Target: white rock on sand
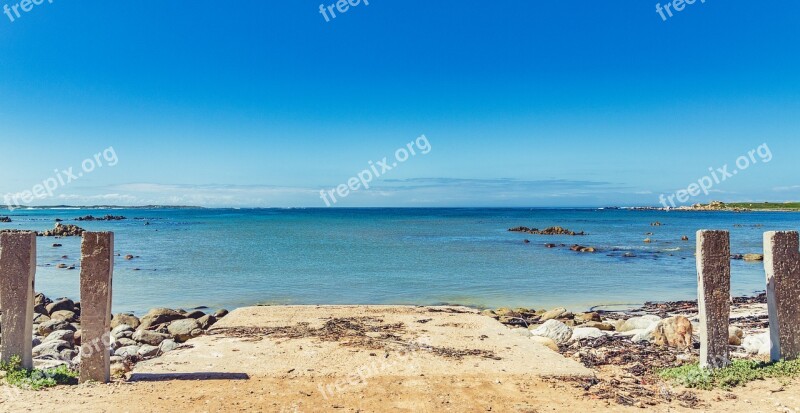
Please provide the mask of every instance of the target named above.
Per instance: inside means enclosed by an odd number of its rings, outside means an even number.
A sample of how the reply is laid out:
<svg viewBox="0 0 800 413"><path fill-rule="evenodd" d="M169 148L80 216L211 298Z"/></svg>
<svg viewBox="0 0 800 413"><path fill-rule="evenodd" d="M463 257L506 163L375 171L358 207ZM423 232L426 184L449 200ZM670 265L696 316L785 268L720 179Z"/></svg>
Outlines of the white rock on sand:
<svg viewBox="0 0 800 413"><path fill-rule="evenodd" d="M653 315L646 315L644 316L636 317L632 317L626 320L620 320L617 324L616 332L626 332L634 330L646 330L656 323L662 320L660 317Z"/></svg>
<svg viewBox="0 0 800 413"><path fill-rule="evenodd" d="M569 341L572 336L572 329L561 322L556 320L549 320L531 332L532 335L537 336L547 337L553 340L558 345L564 344Z"/></svg>
<svg viewBox="0 0 800 413"><path fill-rule="evenodd" d="M570 341L574 341L583 339L594 338L598 338L604 336L606 333L597 328L591 327L580 327L574 329L571 337Z"/></svg>
<svg viewBox="0 0 800 413"><path fill-rule="evenodd" d="M742 346L746 352L750 354L765 355L770 355L770 338L768 332L757 334L752 334L745 337L742 341Z"/></svg>

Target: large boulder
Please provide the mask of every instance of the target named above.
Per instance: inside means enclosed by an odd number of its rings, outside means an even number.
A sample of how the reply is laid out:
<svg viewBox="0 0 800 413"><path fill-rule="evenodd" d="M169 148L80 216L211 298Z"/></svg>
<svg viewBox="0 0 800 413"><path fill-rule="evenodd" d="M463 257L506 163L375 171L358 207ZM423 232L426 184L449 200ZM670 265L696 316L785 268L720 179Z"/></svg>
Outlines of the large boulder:
<svg viewBox="0 0 800 413"><path fill-rule="evenodd" d="M158 325L167 323L185 318L185 316L177 311L165 308L156 308L149 311L146 315L141 318L140 322L141 322L137 329L142 330L146 330Z"/></svg>
<svg viewBox="0 0 800 413"><path fill-rule="evenodd" d="M133 334L135 330L132 326L125 324L120 324L113 328L112 329L110 335L115 339L124 338L130 338Z"/></svg>
<svg viewBox="0 0 800 413"><path fill-rule="evenodd" d="M173 338L169 335L147 330L138 330L133 334L132 339L137 342L151 345L156 346L165 340Z"/></svg>
<svg viewBox="0 0 800 413"><path fill-rule="evenodd" d="M530 336L531 340L538 344L546 347L549 348L554 351L558 352L559 348L557 344L551 339L547 337L539 336Z"/></svg>
<svg viewBox="0 0 800 413"><path fill-rule="evenodd" d="M617 324L616 331L621 332L625 332L633 330L645 330L649 328L654 324L660 321L662 319L660 317L653 315L646 315L644 316L636 317L632 317L624 321L620 320Z"/></svg>
<svg viewBox="0 0 800 413"><path fill-rule="evenodd" d="M564 308L555 308L542 314L540 318L540 321L545 322L549 320L555 319L565 314L568 311Z"/></svg>
<svg viewBox="0 0 800 413"><path fill-rule="evenodd" d="M111 327L112 329L120 325L124 324L129 326L134 330L138 328L141 323L138 318L131 314L124 313L120 313L113 316L111 323Z"/></svg>
<svg viewBox="0 0 800 413"><path fill-rule="evenodd" d="M537 328L531 331L531 335L550 338L558 345L566 344L572 336L572 329L561 322L556 320L549 320Z"/></svg>
<svg viewBox="0 0 800 413"><path fill-rule="evenodd" d="M216 323L217 319L216 317L210 314L209 314L202 317L197 320L203 330L207 330L208 329Z"/></svg>
<svg viewBox="0 0 800 413"><path fill-rule="evenodd" d="M64 310L69 311L73 311L75 308L75 304L71 299L65 298L60 298L45 306L49 315L51 315L55 312Z"/></svg>
<svg viewBox="0 0 800 413"><path fill-rule="evenodd" d="M33 357L51 356L57 359L61 359L61 351L71 349L71 345L67 342L62 340L54 340L45 342L37 346L32 349L32 353Z"/></svg>
<svg viewBox="0 0 800 413"><path fill-rule="evenodd" d="M177 349L180 345L171 339L167 339L163 341L162 341L159 346L159 352L164 353Z"/></svg>
<svg viewBox="0 0 800 413"><path fill-rule="evenodd" d="M127 346L118 348L113 355L123 357L128 357L137 356L140 348L141 347L134 345L130 346Z"/></svg>
<svg viewBox="0 0 800 413"><path fill-rule="evenodd" d="M71 348L74 344L74 332L70 330L58 330L51 333L42 340L43 344L50 341L64 341L69 343Z"/></svg>
<svg viewBox="0 0 800 413"><path fill-rule="evenodd" d="M741 345L747 353L755 355L770 355L771 343L769 332L764 332L764 333L753 335L753 334L745 336Z"/></svg>
<svg viewBox="0 0 800 413"><path fill-rule="evenodd" d="M192 318L186 318L188 319L176 320L169 324L168 329L169 334L171 334L177 342L184 342L188 340L194 336L193 331L200 328L200 323L196 320Z"/></svg>
<svg viewBox="0 0 800 413"><path fill-rule="evenodd" d="M144 358L153 357L157 356L159 352L160 351L158 346L153 346L145 344L140 347L138 351L138 355Z"/></svg>
<svg viewBox="0 0 800 413"><path fill-rule="evenodd" d="M692 346L692 324L685 316L675 316L664 319L658 322L652 332L652 341L657 345L665 347L684 348L688 348Z"/></svg>
<svg viewBox="0 0 800 413"><path fill-rule="evenodd" d="M48 335L54 331L61 330L68 330L75 331L76 329L68 322L64 320L51 320L40 324L37 330L39 335L44 336Z"/></svg>
<svg viewBox="0 0 800 413"><path fill-rule="evenodd" d="M59 310L51 313L50 318L54 320L64 320L69 322L73 322L77 320L77 316L74 311L66 310Z"/></svg>
<svg viewBox="0 0 800 413"><path fill-rule="evenodd" d="M574 341L583 339L596 338L601 337L605 335L600 329L592 327L580 327L574 329L571 337L569 341Z"/></svg>

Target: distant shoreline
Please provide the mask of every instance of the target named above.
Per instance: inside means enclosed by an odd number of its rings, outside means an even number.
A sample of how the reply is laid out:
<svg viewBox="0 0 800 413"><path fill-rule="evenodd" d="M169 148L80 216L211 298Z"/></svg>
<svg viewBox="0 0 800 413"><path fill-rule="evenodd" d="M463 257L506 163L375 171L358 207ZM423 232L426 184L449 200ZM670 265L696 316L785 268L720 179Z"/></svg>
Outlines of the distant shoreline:
<svg viewBox="0 0 800 413"><path fill-rule="evenodd" d="M642 207L624 208L631 210L646 210L669 211L713 211L736 212L800 212L800 202L786 202L782 203L774 202L744 202L726 203L719 201L713 201L708 204L696 204L689 206L681 206L673 208L669 207Z"/></svg>

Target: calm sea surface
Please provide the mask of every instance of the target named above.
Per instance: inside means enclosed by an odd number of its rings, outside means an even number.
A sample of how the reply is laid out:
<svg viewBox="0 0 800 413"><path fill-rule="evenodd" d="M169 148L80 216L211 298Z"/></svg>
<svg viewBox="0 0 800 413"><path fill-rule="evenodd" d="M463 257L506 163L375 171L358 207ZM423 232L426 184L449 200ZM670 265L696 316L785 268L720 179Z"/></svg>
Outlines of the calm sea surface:
<svg viewBox="0 0 800 413"><path fill-rule="evenodd" d="M56 217L89 230L115 231L118 256L114 272L113 311L142 312L156 306L190 308L200 306L232 308L256 304L429 304L452 303L476 306L548 307L563 306L579 311L600 304L635 304L650 300L692 299L696 294L694 234L697 229L725 229L731 231L732 253L762 252L762 232L769 230L797 230L800 226L800 213L773 213L680 212L574 209L119 209L52 209L44 210L19 210L9 213L13 223L0 223L0 229L50 229ZM36 289L52 297L79 296L79 270L56 269L59 263L79 265L80 238L39 238ZM765 289L763 264L732 261L732 293L742 295ZM508 232L508 228L519 226L543 228L556 225L589 233L585 237L541 236ZM545 243L581 244L598 248L599 253L577 253L565 248L546 249ZM74 218L91 214L98 217L107 214L128 216L124 221L75 222ZM127 261L123 257L129 254L140 257ZM650 226L655 220L665 225L657 227ZM51 247L55 241L64 247ZM680 241L685 234L691 241Z"/></svg>

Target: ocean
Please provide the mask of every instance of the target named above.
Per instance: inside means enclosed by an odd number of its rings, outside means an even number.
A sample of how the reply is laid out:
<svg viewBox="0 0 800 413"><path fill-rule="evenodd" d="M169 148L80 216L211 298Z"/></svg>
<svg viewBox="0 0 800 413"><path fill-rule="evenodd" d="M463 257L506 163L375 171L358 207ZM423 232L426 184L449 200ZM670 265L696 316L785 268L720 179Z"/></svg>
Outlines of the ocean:
<svg viewBox="0 0 800 413"><path fill-rule="evenodd" d="M722 229L731 231L732 253L762 253L762 232L770 230L797 230L800 226L800 213L770 212L679 212L602 209L459 208L449 209L83 209L53 208L10 211L11 223L0 223L0 229L50 230L56 218L92 231L114 231L117 254L113 286L113 311L142 313L153 307L190 308L205 306L214 309L263 304L459 304L478 307L568 308L579 312L598 305L614 307L636 305L645 302L696 298L695 232L700 229ZM51 297L79 298L79 269L57 269L59 263L79 266L80 238L38 238L36 289ZM747 295L766 289L763 263L732 261L732 294ZM588 233L584 236L548 236L509 232L509 228L520 226L541 228L557 226ZM126 216L126 221L78 221L74 218L92 214L96 217L109 214ZM568 248L574 244L595 247L597 253L577 253ZM567 247L546 248L546 243L563 244Z"/></svg>

